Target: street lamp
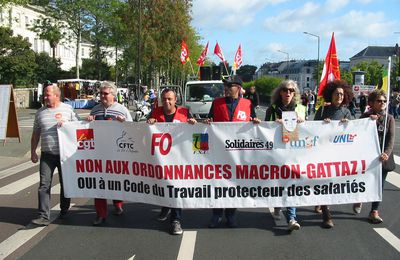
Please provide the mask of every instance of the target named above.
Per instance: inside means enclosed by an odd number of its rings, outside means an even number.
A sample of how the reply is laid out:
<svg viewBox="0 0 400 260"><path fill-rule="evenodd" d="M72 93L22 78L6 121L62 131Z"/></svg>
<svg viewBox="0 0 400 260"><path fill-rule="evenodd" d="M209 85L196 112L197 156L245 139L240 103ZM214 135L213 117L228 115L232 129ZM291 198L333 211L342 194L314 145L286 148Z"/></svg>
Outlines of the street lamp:
<svg viewBox="0 0 400 260"><path fill-rule="evenodd" d="M279 50L277 50L277 51L287 55L287 79L289 79L289 64L290 62L289 57L289 53Z"/></svg>
<svg viewBox="0 0 400 260"><path fill-rule="evenodd" d="M316 87L315 91L318 90L319 84L319 64L320 48L320 36L307 32L302 32L305 34L310 35L317 38L318 40L318 47L317 64L317 74Z"/></svg>

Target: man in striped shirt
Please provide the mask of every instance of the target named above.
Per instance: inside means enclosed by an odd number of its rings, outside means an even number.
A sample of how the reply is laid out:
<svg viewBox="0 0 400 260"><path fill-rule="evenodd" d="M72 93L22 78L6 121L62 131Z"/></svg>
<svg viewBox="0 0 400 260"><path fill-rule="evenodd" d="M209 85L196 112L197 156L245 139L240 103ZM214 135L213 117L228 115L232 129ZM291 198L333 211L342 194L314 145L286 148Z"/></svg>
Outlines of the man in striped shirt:
<svg viewBox="0 0 400 260"><path fill-rule="evenodd" d="M78 117L71 106L60 102L60 90L55 84L46 86L44 93L44 98L45 106L39 109L35 116L31 141L31 160L34 164L38 162L38 157L36 150L40 140L41 142L40 171L40 182L38 190L39 217L31 221L34 225L47 226L50 222L50 195L52 178L55 168L58 169L61 188L60 199L60 209L61 207L60 218L65 217L70 206L70 199L64 197L64 193L62 179L62 174L60 162L59 147L57 127L61 126L63 122L72 121L77 121Z"/></svg>
<svg viewBox="0 0 400 260"><path fill-rule="evenodd" d="M88 121L99 120L116 120L120 122L128 121L131 122L133 121L129 111L126 107L116 102L117 91L117 87L113 83L109 82L103 82L100 88L100 103L94 107L87 118ZM108 214L107 203L106 199L95 198L95 205L97 216L92 225L97 226L104 224L106 220ZM123 202L118 200L113 200L113 202L115 209L114 215L121 215L123 212Z"/></svg>

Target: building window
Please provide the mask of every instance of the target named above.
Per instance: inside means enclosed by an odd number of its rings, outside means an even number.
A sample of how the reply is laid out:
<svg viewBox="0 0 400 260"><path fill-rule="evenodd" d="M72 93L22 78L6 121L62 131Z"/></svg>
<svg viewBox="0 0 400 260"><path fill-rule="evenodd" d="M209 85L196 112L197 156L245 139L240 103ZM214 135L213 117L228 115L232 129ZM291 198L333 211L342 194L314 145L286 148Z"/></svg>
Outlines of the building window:
<svg viewBox="0 0 400 260"><path fill-rule="evenodd" d="M30 25L28 16L25 16L25 26L27 29Z"/></svg>
<svg viewBox="0 0 400 260"><path fill-rule="evenodd" d="M85 49L83 47L81 51L82 53L81 57L85 57L85 50L84 52Z"/></svg>
<svg viewBox="0 0 400 260"><path fill-rule="evenodd" d="M310 71L310 68L307 68L306 70L306 74L307 72L309 75Z"/></svg>
<svg viewBox="0 0 400 260"><path fill-rule="evenodd" d="M36 37L34 40L34 51L37 52L38 52L38 40Z"/></svg>
<svg viewBox="0 0 400 260"><path fill-rule="evenodd" d="M310 84L308 83L306 83L307 88L311 87L310 86Z"/></svg>
<svg viewBox="0 0 400 260"><path fill-rule="evenodd" d="M308 82L310 81L310 77L307 76L306 79L307 83Z"/></svg>

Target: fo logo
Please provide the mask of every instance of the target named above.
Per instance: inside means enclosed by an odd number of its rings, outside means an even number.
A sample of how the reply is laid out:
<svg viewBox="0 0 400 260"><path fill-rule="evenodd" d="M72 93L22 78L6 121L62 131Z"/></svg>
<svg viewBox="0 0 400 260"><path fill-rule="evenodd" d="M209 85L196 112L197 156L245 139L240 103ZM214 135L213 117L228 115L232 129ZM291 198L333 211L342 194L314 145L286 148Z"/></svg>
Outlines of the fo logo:
<svg viewBox="0 0 400 260"><path fill-rule="evenodd" d="M94 150L94 133L93 129L77 129L76 132L78 144L78 150Z"/></svg>
<svg viewBox="0 0 400 260"><path fill-rule="evenodd" d="M208 143L209 137L207 133L204 134L200 133L194 133L192 136L192 148L194 152L194 153L198 153L202 154L207 153L205 152L209 150L209 145Z"/></svg>
<svg viewBox="0 0 400 260"><path fill-rule="evenodd" d="M162 155L166 155L170 152L172 145L172 138L170 134L168 133L155 133L153 134L152 134L151 153L152 156L153 154L154 156L156 147L160 148L159 149L159 151Z"/></svg>

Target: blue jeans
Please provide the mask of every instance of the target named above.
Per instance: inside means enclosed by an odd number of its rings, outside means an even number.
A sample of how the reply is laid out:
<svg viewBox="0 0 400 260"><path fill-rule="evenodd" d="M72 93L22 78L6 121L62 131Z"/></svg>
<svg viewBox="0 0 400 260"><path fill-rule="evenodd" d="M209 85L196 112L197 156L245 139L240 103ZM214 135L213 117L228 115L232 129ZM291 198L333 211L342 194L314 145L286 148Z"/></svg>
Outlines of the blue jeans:
<svg viewBox="0 0 400 260"><path fill-rule="evenodd" d="M177 221L181 222L182 216L182 209L180 208L171 208L171 213L170 218L171 224L173 221Z"/></svg>
<svg viewBox="0 0 400 260"><path fill-rule="evenodd" d="M294 207L287 207L286 215L287 221L288 222L293 219L296 220L296 208Z"/></svg>
<svg viewBox="0 0 400 260"><path fill-rule="evenodd" d="M39 216L47 220L51 219L50 218L50 201L51 193L50 193L53 174L57 167L59 174L59 179L61 187L60 198L60 205L61 211L67 211L70 206L70 198L65 198L64 195L61 166L60 163L60 156L51 154L42 151L40 161L40 181L38 191L38 200Z"/></svg>

